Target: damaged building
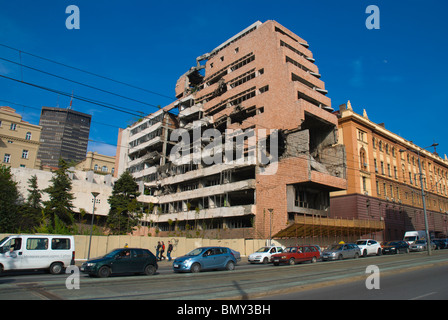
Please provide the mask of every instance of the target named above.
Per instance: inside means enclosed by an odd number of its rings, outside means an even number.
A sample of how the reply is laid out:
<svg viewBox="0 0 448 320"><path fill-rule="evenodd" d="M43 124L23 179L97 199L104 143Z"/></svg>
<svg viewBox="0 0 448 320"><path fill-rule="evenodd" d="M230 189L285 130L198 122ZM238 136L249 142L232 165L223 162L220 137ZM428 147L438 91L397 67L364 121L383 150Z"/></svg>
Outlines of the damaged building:
<svg viewBox="0 0 448 320"><path fill-rule="evenodd" d="M144 215L143 226L147 226L152 234L163 235L189 233L209 237L236 238L268 238L280 235L293 225L297 217L329 217L330 192L346 189L346 158L344 145L338 144L337 118L334 114L325 86L307 42L275 21L254 23L210 52L198 57L192 67L177 80L175 91L177 100L119 133L117 155L117 175L128 169L138 182L142 193L138 200L148 204L148 213Z"/></svg>

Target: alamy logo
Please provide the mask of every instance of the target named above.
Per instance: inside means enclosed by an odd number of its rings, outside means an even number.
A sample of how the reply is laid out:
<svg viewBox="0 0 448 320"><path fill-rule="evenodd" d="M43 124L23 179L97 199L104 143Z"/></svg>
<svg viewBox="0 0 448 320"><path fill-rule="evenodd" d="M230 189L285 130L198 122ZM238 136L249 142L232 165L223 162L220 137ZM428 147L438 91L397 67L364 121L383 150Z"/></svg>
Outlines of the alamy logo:
<svg viewBox="0 0 448 320"><path fill-rule="evenodd" d="M80 29L80 11L78 6L74 5L71 5L66 8L66 13L71 15L67 17L66 22L66 28L70 30L73 29Z"/></svg>
<svg viewBox="0 0 448 320"><path fill-rule="evenodd" d="M208 165L215 164L256 164L260 165L260 174L265 175L272 175L276 173L278 168L278 147L279 131L267 129L252 129L240 130L226 129L223 136L219 130L215 129L206 129L203 133L200 124L193 122L193 136L191 140L189 131L183 128L173 130L169 140L177 142L170 151L170 161L177 165L192 163L199 164L202 162Z"/></svg>
<svg viewBox="0 0 448 320"><path fill-rule="evenodd" d="M367 29L371 30L374 29L380 29L380 11L378 6L374 5L369 5L366 9L366 14L370 14L367 18L365 24Z"/></svg>
<svg viewBox="0 0 448 320"><path fill-rule="evenodd" d="M366 269L366 274L370 274L367 278L365 282L366 288L369 290L376 289L380 289L380 271L378 266L374 265L369 265Z"/></svg>
<svg viewBox="0 0 448 320"><path fill-rule="evenodd" d="M65 272L66 274L70 274L67 278L65 284L67 289L70 290L76 289L76 290L80 289L80 271L78 267L74 265L67 267Z"/></svg>

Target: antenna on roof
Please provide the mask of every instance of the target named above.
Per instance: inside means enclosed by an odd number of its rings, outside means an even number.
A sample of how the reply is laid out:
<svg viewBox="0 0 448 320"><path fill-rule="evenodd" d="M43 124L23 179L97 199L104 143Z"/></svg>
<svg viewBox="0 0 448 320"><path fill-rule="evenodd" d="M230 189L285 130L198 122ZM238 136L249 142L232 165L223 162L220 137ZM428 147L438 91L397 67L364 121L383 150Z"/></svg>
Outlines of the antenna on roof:
<svg viewBox="0 0 448 320"><path fill-rule="evenodd" d="M72 109L73 95L73 89L72 92L69 108L67 109Z"/></svg>

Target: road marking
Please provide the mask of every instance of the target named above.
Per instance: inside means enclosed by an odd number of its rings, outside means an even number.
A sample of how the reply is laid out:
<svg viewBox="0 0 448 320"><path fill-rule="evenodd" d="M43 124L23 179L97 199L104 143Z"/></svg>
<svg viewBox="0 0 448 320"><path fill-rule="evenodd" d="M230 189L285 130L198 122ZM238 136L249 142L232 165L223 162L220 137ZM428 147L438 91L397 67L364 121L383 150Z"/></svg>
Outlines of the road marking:
<svg viewBox="0 0 448 320"><path fill-rule="evenodd" d="M410 300L416 300L427 297L428 296L438 293L436 292L432 292L430 293L429 293L419 296L409 299Z"/></svg>

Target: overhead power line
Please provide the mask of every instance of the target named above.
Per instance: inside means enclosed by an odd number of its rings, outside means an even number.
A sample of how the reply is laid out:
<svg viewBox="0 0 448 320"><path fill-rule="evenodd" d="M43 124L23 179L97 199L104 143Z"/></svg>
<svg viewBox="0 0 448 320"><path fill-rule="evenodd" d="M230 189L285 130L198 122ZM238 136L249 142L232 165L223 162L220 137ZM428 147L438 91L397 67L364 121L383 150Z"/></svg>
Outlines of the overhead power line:
<svg viewBox="0 0 448 320"><path fill-rule="evenodd" d="M37 88L44 90L62 95L68 97L72 97L78 100L106 108L139 117L145 116L143 112L139 113L135 113L135 111L130 109L124 108L116 105L110 104L106 104L103 102L91 99L77 95L72 94L74 93L69 93L54 89L28 82L17 79L3 75L0 75L1 78L3 78L20 83Z"/></svg>
<svg viewBox="0 0 448 320"><path fill-rule="evenodd" d="M147 105L153 107L159 108L160 107L152 104L151 104L138 100L121 95L116 93L99 88L86 84L73 80L42 70L7 59L0 57L0 60L6 61L6 62L21 66L22 67L48 75L67 81L80 85L93 89L106 93L122 98L132 101ZM23 74L22 76L22 81L23 79Z"/></svg>
<svg viewBox="0 0 448 320"><path fill-rule="evenodd" d="M173 101L177 99L172 97L162 94L143 88L134 85L121 81L113 79L109 77L104 76L72 66L47 58L28 52L0 43L0 46L19 52L20 55L25 54L46 61L62 66L68 68L75 70L107 80L127 86L136 89L152 94L169 99Z"/></svg>

